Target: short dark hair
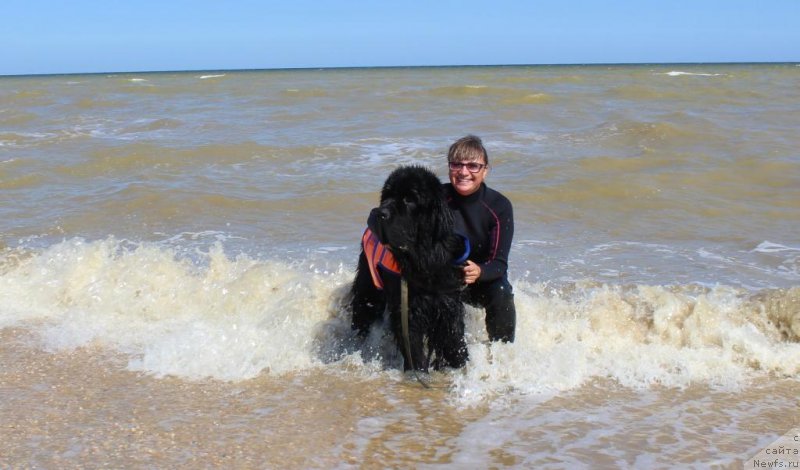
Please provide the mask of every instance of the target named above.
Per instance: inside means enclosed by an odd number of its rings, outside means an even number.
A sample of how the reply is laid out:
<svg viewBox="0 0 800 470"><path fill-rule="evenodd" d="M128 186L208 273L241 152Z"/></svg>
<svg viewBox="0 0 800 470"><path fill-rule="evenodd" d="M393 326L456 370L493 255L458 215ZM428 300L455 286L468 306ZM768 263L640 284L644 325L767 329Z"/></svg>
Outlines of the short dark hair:
<svg viewBox="0 0 800 470"><path fill-rule="evenodd" d="M488 166L489 162L488 152L486 150L480 138L474 135L468 135L459 139L450 146L448 153L448 161L453 161L457 162L464 161L471 161L483 158L485 164Z"/></svg>

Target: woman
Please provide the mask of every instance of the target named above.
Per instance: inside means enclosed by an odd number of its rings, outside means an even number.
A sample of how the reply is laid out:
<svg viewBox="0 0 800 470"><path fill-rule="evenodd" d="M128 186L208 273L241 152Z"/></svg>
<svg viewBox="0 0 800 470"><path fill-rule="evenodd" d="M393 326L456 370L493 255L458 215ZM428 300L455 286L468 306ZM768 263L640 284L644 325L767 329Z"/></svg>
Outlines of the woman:
<svg viewBox="0 0 800 470"><path fill-rule="evenodd" d="M444 185L449 205L454 213L462 231L470 240L471 252L464 268L465 280L467 284L465 300L468 304L486 308L486 328L491 341L514 342L516 315L512 287L507 278L508 260L514 229L512 204L503 194L488 187L484 181L489 172L489 159L481 139L473 135L468 135L453 143L448 152L449 182Z"/></svg>

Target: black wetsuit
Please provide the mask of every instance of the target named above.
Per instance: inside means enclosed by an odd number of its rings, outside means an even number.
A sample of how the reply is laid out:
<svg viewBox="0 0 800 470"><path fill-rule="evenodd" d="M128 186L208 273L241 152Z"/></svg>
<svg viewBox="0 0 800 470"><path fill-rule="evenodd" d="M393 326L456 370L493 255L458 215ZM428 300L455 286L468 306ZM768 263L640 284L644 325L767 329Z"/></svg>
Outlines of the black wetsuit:
<svg viewBox="0 0 800 470"><path fill-rule="evenodd" d="M480 266L481 273L476 283L469 285L465 292L465 300L468 304L484 307L486 311L486 326L490 340L514 341L516 316L512 287L507 278L508 259L514 230L513 211L511 202L500 193L482 184L479 190L468 196L462 196L457 193L450 183L444 184L449 206L456 215L457 227L469 238L471 249L469 259Z"/></svg>

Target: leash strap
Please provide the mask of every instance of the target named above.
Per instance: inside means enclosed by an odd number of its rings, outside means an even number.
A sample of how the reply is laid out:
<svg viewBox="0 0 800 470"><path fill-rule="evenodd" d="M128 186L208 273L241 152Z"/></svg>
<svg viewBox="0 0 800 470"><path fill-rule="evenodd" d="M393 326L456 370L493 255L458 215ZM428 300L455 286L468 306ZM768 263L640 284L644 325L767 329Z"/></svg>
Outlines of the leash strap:
<svg viewBox="0 0 800 470"><path fill-rule="evenodd" d="M414 367L410 344L409 329L409 301L408 284L404 276L401 280L401 297L400 301L401 319L401 326L406 354L408 358L410 367L418 381L426 388L430 388L430 386L420 378L415 367Z"/></svg>

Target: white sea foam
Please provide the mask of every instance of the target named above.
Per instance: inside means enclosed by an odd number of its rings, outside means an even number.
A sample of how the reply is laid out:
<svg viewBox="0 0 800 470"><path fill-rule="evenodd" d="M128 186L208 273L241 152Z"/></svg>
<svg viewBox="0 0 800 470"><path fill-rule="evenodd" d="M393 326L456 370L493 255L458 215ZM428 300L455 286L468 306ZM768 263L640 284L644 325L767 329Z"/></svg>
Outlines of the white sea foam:
<svg viewBox="0 0 800 470"><path fill-rule="evenodd" d="M716 254L704 248L697 249L697 253L701 258L706 259L725 262L731 262L730 258Z"/></svg>
<svg viewBox="0 0 800 470"><path fill-rule="evenodd" d="M237 381L265 373L277 374L323 367L352 372L354 366L367 374L402 365L390 336L376 329L362 358L349 327L349 315L341 305L353 274L351 266L330 270L245 256L229 257L218 242L198 262L179 257L173 249L153 243L134 244L111 239L90 242L72 239L28 255L6 253L0 266L0 327L26 326L39 332L46 349L65 350L92 345L129 355L129 368L160 376L171 375L192 379L207 377ZM467 328L470 360L465 369L453 372L453 399L470 405L501 394L541 395L578 388L594 378L610 378L628 387L645 388L656 384L680 388L696 383L736 387L757 372L800 377L800 343L784 340L785 332L800 338L800 315L790 309L796 292L778 293L775 300L754 300L735 288L671 288L641 285L626 289L599 284L575 285L568 289L553 290L544 285L515 281L518 319L515 344L487 344L482 310L468 308Z"/></svg>
<svg viewBox="0 0 800 470"><path fill-rule="evenodd" d="M771 241L763 241L753 250L750 252L767 253L792 252L800 252L800 248L796 247L791 247L780 244L769 242Z"/></svg>
<svg viewBox="0 0 800 470"><path fill-rule="evenodd" d="M318 253L331 253L339 251L347 250L349 248L345 246L322 246L324 247L320 247L315 250Z"/></svg>
<svg viewBox="0 0 800 470"><path fill-rule="evenodd" d="M6 270L1 279L3 295L0 327L33 322L42 323L40 330L46 348L57 350L97 345L131 355L130 368L158 375L173 375L190 378L211 377L227 380L242 380L264 372L277 373L308 368L319 362L312 352L316 326L327 317L332 291L342 281L330 282L344 275L305 273L278 262L260 262L244 257L229 260L218 246L207 254L208 267L199 268L188 261L177 259L173 250L146 244L131 249L113 238L92 243L76 240L61 243Z"/></svg>
<svg viewBox="0 0 800 470"><path fill-rule="evenodd" d="M546 292L539 286L519 282L515 284L518 315L517 338L514 344L488 344L473 341L470 346L471 361L461 373L456 374L455 389L460 401L468 402L513 391L524 394L538 394L575 389L593 378L610 378L626 386L640 388L657 384L672 387L685 387L693 383L703 383L726 387L737 387L758 370L795 377L800 373L800 344L782 341L776 330L766 325L764 319L750 313L754 306L737 290L720 287L695 293L656 286L639 286L630 291L603 285L582 287L570 292ZM481 331L482 315L471 315L469 331ZM800 317L789 321L800 326Z"/></svg>
<svg viewBox="0 0 800 470"><path fill-rule="evenodd" d="M705 76L709 77L714 76L721 76L724 74L714 73L698 73L694 72L674 71L669 71L671 72L663 73L664 75L673 76Z"/></svg>
<svg viewBox="0 0 800 470"><path fill-rule="evenodd" d="M201 79L220 78L226 76L226 74L213 74L211 75L202 75L198 77Z"/></svg>
<svg viewBox="0 0 800 470"><path fill-rule="evenodd" d="M441 162L441 156L437 153L437 149L431 142L420 139L403 139L383 137L376 137L334 144L333 150L338 152L345 151L359 156L347 163L362 172L367 168L379 171L382 177L386 176L385 168L389 165L393 167L399 165L433 165ZM340 168L343 162L339 159L331 160L331 165Z"/></svg>
<svg viewBox="0 0 800 470"><path fill-rule="evenodd" d="M553 246L554 244L553 242L544 240L527 239L525 240L520 240L514 243L519 245L528 246Z"/></svg>

